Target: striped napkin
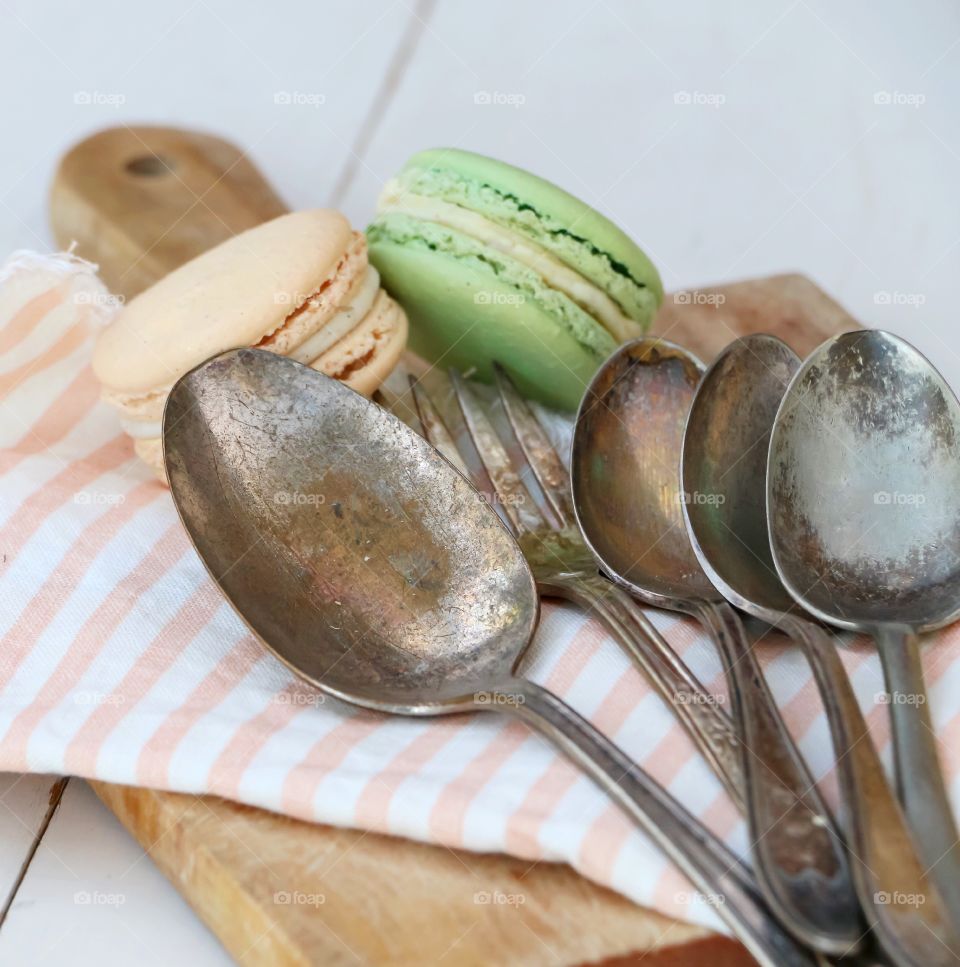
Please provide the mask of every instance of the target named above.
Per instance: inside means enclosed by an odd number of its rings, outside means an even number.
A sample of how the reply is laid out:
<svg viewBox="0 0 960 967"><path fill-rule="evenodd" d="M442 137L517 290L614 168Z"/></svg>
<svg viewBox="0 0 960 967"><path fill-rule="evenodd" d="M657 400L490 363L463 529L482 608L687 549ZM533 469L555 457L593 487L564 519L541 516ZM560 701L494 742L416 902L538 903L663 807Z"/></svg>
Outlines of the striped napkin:
<svg viewBox="0 0 960 967"><path fill-rule="evenodd" d="M168 491L136 460L112 410L101 404L89 364L94 334L117 308L89 265L70 256L44 257L18 252L0 273L0 770L69 774L192 793L212 793L300 818L357 827L478 851L504 851L534 861L567 861L585 875L663 913L724 930L714 910L590 782L521 724L489 714L434 720L390 718L348 708L302 684L258 645L212 584L182 530ZM548 602L526 666L528 673L593 721L742 856L747 853L746 827L665 706L598 626L572 607ZM773 691L828 800L836 801L829 735L808 666L784 640L769 634L759 649ZM960 632L948 629L923 650L931 704L953 793L960 801ZM852 639L842 653L879 747L889 759L887 711L878 659L867 641ZM725 699L718 656L691 622L655 612L650 617L722 703Z"/></svg>

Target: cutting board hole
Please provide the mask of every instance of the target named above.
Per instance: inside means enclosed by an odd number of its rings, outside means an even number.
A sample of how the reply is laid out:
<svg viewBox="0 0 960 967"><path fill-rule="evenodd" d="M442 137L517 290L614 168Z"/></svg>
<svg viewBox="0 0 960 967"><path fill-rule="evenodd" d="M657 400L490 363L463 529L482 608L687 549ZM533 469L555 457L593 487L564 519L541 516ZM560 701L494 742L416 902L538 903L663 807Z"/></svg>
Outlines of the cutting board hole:
<svg viewBox="0 0 960 967"><path fill-rule="evenodd" d="M137 177L158 177L171 173L175 167L173 161L163 156L150 154L141 156L133 159L126 164L126 171Z"/></svg>

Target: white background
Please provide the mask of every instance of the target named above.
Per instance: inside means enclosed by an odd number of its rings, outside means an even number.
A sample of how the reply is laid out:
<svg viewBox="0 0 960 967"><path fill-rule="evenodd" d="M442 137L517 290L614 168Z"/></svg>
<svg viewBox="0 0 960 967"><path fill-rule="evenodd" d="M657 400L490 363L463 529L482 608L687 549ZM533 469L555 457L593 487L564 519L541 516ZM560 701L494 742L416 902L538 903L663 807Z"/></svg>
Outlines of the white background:
<svg viewBox="0 0 960 967"><path fill-rule="evenodd" d="M952 2L835 1L642 3L629 0L445 0L257 2L168 0L161 4L0 0L0 258L15 248L49 249L45 195L58 157L71 143L102 126L144 122L209 129L244 147L292 207L340 206L359 227L368 223L381 184L415 149L455 145L503 157L558 182L614 218L647 249L671 289L783 271L805 271L866 324L891 329L913 341L960 387L960 359L954 339L960 230L960 9ZM226 963L227 956L86 787L73 780L25 876L0 937L0 962L44 964ZM0 779L0 896L11 888L46 808L49 779ZM123 905L83 903L78 894L123 894Z"/></svg>

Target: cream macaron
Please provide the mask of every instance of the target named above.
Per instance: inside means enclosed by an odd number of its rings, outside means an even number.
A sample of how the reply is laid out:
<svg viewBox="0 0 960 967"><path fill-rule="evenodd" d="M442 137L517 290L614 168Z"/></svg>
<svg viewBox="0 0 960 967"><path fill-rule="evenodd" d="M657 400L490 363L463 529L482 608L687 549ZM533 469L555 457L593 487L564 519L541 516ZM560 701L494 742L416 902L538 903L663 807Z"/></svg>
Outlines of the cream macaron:
<svg viewBox="0 0 960 967"><path fill-rule="evenodd" d="M161 427L166 396L178 378L203 361L229 349L254 346L288 356L343 382L364 395L371 395L396 365L406 345L407 321L403 310L381 289L378 273L368 262L365 238L338 211L316 210L288 214L241 233L178 268L127 304L97 339L92 366L102 386L102 397L120 411L124 430L133 438L136 453L163 478Z"/></svg>

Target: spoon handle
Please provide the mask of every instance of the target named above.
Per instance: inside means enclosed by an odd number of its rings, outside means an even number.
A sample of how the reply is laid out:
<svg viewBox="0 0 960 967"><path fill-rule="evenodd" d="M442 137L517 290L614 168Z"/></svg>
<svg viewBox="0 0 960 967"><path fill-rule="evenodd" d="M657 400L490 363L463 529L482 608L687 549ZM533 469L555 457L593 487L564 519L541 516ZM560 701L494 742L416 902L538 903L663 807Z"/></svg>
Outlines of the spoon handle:
<svg viewBox="0 0 960 967"><path fill-rule="evenodd" d="M717 644L725 664L734 715L742 738L741 754L748 798L747 820L757 874L765 897L787 928L824 953L843 955L857 946L864 932L842 841L780 715L737 613L725 602L691 601L692 612L700 619Z"/></svg>
<svg viewBox="0 0 960 967"><path fill-rule="evenodd" d="M889 785L849 679L834 643L817 624L787 614L777 626L801 646L811 665L821 695L835 749L839 786L849 814L848 844L857 860L851 868L860 900L883 946L897 963L915 966L956 964L956 959L946 944L960 950L950 933L939 896L928 881L902 811Z"/></svg>
<svg viewBox="0 0 960 967"><path fill-rule="evenodd" d="M540 590L571 600L599 619L673 711L700 753L717 776L741 813L745 812L745 789L738 741L732 721L672 647L663 637L640 607L628 593L600 575L554 575L548 581L537 581Z"/></svg>
<svg viewBox="0 0 960 967"><path fill-rule="evenodd" d="M735 855L617 747L563 701L533 682L512 678L477 707L513 712L557 747L597 783L658 846L680 868L763 967L807 967L815 963L814 957L787 934L766 909L751 875Z"/></svg>
<svg viewBox="0 0 960 967"><path fill-rule="evenodd" d="M909 627L889 624L876 627L873 632L880 653L889 699L898 793L917 841L922 857L938 886L956 929L960 929L960 840L937 754L935 734L929 712L917 637Z"/></svg>

